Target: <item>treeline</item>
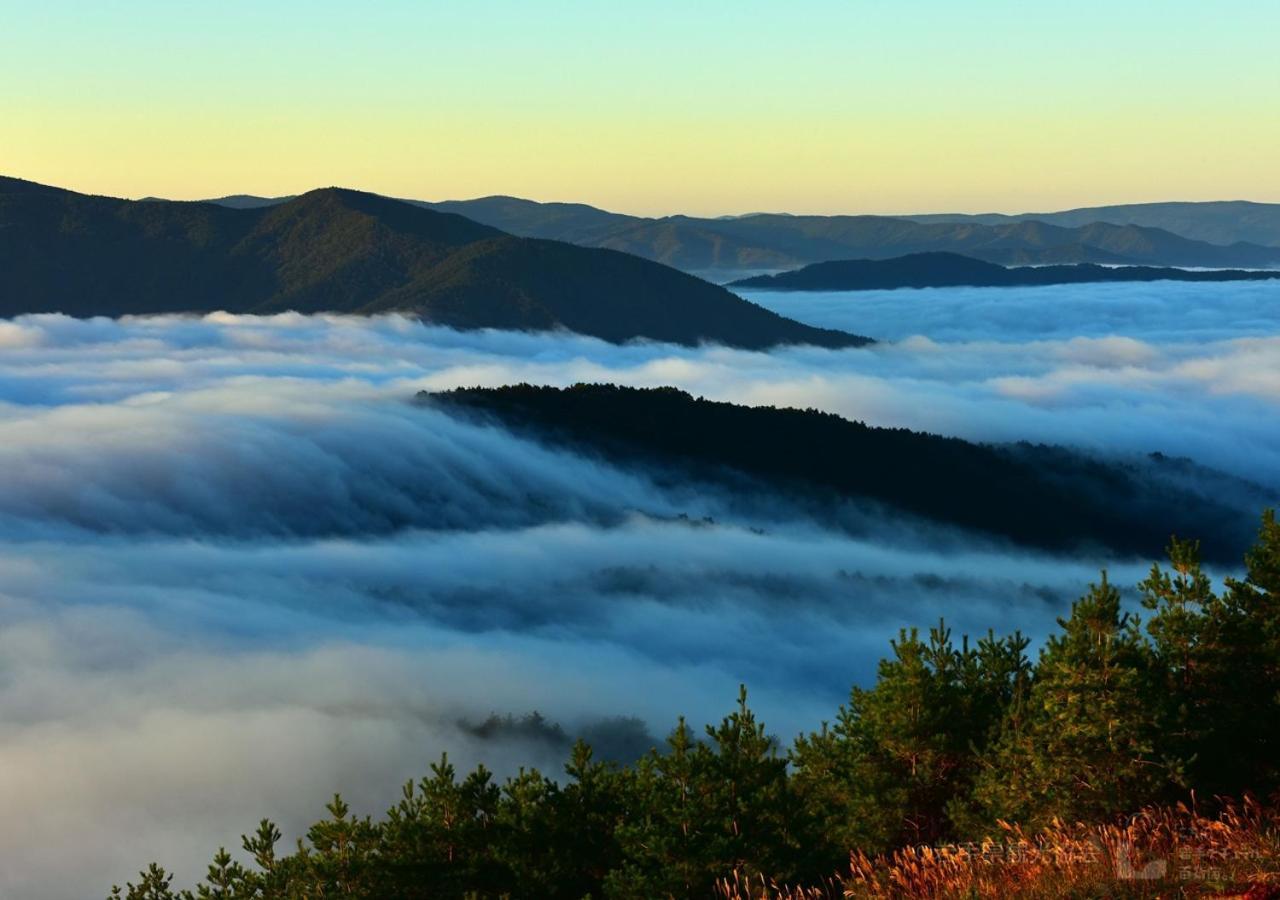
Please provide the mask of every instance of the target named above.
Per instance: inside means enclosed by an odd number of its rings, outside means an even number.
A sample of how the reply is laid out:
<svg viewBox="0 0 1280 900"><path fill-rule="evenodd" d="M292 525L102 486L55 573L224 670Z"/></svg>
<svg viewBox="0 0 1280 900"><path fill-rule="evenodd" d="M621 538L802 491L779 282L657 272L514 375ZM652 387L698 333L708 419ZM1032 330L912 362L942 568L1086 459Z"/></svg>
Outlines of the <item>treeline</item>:
<svg viewBox="0 0 1280 900"><path fill-rule="evenodd" d="M689 479L720 486L740 503L784 501L837 528L844 522L844 504L870 502L936 522L993 535L1026 546L1066 553L1104 549L1150 559L1163 550L1170 533L1193 533L1204 539L1206 558L1234 565L1253 537L1232 496L1259 495L1265 490L1157 453L1140 462L1102 460L1066 448L1033 444L989 445L900 428L874 427L819 410L740 405L697 398L675 387L637 388L607 384L577 384L566 388L521 384L492 388L466 388L419 395L419 400L447 409L495 418L509 428L620 464L645 466L657 479Z"/></svg>
<svg viewBox="0 0 1280 900"><path fill-rule="evenodd" d="M444 757L423 780L405 785L401 799L379 820L354 816L338 796L295 847L282 847L280 829L266 819L242 844L252 863L244 866L221 849L195 891L172 889L173 876L155 864L114 896L135 900L347 897L374 898L524 897L575 898L707 897L728 873L783 883L816 884L846 865L852 848L869 854L905 845L980 838L1010 820L1031 831L1053 821L1105 822L1146 805L1197 796L1203 807L1216 795L1268 794L1280 787L1280 524L1269 510L1245 562L1245 576L1214 590L1193 542L1173 540L1167 565L1156 565L1138 588L1145 614L1129 612L1105 574L1073 606L1032 662L1020 634L955 640L947 626L901 632L871 688L855 688L832 722L783 749L754 716L743 690L736 710L700 735L680 720L665 745L628 767L599 762L585 743L575 745L562 783L530 769L499 783L483 766L461 777Z"/></svg>

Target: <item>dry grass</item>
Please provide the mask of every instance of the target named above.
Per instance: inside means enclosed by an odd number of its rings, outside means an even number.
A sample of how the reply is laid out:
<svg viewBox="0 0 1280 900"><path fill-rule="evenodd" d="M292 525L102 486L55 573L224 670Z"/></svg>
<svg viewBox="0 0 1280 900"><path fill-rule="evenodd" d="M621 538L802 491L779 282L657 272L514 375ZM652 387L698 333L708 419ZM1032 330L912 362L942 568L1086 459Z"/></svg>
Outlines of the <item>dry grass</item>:
<svg viewBox="0 0 1280 900"><path fill-rule="evenodd" d="M1090 826L1057 822L1038 834L1026 835L1019 827L1002 823L1002 836L979 843L938 847L912 847L872 859L855 852L848 870L824 886L793 889L736 876L721 882L720 895L727 900L823 900L831 898L1032 898L1248 897L1252 900L1280 900L1280 807L1247 801L1225 805L1218 814L1208 817L1185 805L1144 810L1124 825Z"/></svg>

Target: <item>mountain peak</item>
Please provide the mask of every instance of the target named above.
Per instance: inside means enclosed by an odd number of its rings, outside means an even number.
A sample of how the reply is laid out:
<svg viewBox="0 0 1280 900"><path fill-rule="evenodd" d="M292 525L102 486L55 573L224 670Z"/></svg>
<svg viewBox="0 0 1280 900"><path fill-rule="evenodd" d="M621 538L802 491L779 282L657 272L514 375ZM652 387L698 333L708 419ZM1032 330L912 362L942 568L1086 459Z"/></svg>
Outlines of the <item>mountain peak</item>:
<svg viewBox="0 0 1280 900"><path fill-rule="evenodd" d="M224 310L243 313L305 312L402 313L454 328L565 329L615 342L642 339L688 344L705 341L755 349L788 343L842 347L867 343L867 338L803 325L748 302L722 288L658 264L616 251L584 248L554 241L518 238L456 214L341 187L324 187L275 205L243 209L200 203L94 198L9 180L15 190L0 194L0 216L8 227L0 228L0 315L55 311L87 316Z"/></svg>

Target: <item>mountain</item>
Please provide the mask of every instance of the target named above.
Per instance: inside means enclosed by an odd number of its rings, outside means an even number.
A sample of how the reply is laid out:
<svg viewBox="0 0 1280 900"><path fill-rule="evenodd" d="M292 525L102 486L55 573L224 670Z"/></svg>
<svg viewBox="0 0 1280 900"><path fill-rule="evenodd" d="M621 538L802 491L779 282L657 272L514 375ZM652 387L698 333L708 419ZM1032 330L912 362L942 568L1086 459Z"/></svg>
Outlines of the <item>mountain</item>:
<svg viewBox="0 0 1280 900"><path fill-rule="evenodd" d="M505 196L492 196L473 200L433 202L413 200L405 201L428 208L458 214L520 236L548 239L581 244L633 221L633 217L604 211L585 204L571 203L542 203Z"/></svg>
<svg viewBox="0 0 1280 900"><path fill-rule="evenodd" d="M710 278L787 269L832 259L893 257L916 252L953 252L1009 266L1080 263L1204 267L1264 268L1280 265L1280 204L1223 203L1207 204L1176 203L1102 207L1043 214L1006 215L812 216L773 213L705 218L677 215L659 218L630 216L576 203L540 203L504 195L469 200L436 202L405 200L427 208L456 213L515 235L556 240L623 251ZM210 201L227 204L244 202L240 197ZM265 204L282 201L250 197Z"/></svg>
<svg viewBox="0 0 1280 900"><path fill-rule="evenodd" d="M1212 201L1208 202L1167 202L1089 207L1056 212L1009 215L991 213L978 215L956 214L911 215L901 217L924 223L956 223L973 222L990 225L1033 220L1066 227L1078 227L1098 222L1120 225L1133 225L1164 230L1189 239L1227 246L1241 242L1280 248L1280 203L1261 203L1245 201Z"/></svg>
<svg viewBox="0 0 1280 900"><path fill-rule="evenodd" d="M521 385L490 389L475 388L419 395L421 401L461 414L494 420L512 430L622 465L645 467L667 481L683 477L721 488L725 496L770 508L774 517L787 505L836 527L859 518L846 515L849 501L867 501L940 523L970 529L1036 548L1082 552L1099 548L1144 556L1160 552L1170 533L1205 534L1205 554L1233 564L1251 540L1246 518L1224 498L1242 496L1250 507L1268 492L1262 488L1159 454L1129 463L1105 462L1062 448L1023 444L990 446L901 429L875 428L820 411L741 406L695 398L675 388L640 389L602 385L579 385L566 389Z"/></svg>
<svg viewBox="0 0 1280 900"><path fill-rule="evenodd" d="M278 205L293 199L294 195L270 198L244 194L236 194L213 199L206 202L237 209L251 209Z"/></svg>
<svg viewBox="0 0 1280 900"><path fill-rule="evenodd" d="M732 283L730 287L800 291L833 291L962 286L992 287L1037 286L1102 282L1141 282L1165 280L1207 282L1280 279L1280 270L1189 270L1161 267L1108 267L1090 264L1056 265L1036 267L1006 267L957 254L939 252L912 254L887 260L841 260L813 264L793 271L749 278Z"/></svg>
<svg viewBox="0 0 1280 900"><path fill-rule="evenodd" d="M1280 248L1240 242L1225 246L1190 239L1159 228L1093 221L1068 226L1026 218L990 222L946 217L821 216L759 214L728 218L667 217L645 218L612 213L579 204L543 204L506 197L493 197L429 204L520 235L553 238L589 246L613 248L711 277L721 273L785 269L840 258L889 258L910 253L946 251L1004 264L1098 263L1198 267L1280 267Z"/></svg>
<svg viewBox="0 0 1280 900"><path fill-rule="evenodd" d="M269 313L287 310L367 314L396 311L455 328L565 329L617 342L638 338L689 344L707 341L758 349L784 343L850 346L866 343L867 338L801 325L687 274L626 254L553 241L519 238L455 214L435 211L372 194L334 188L313 191L278 204L246 208L199 202L131 201L85 195L13 179L0 179L0 316L57 311L79 316L213 311Z"/></svg>

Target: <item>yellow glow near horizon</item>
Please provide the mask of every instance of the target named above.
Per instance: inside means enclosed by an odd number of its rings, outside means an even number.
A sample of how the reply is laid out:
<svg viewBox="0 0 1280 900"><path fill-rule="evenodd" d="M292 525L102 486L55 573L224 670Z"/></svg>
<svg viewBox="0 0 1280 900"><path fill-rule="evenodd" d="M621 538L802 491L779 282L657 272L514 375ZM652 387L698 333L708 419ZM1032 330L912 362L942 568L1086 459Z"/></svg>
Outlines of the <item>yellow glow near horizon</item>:
<svg viewBox="0 0 1280 900"><path fill-rule="evenodd" d="M13 51L0 58L0 76L19 89L0 94L0 173L95 193L192 199L233 193L286 194L334 184L426 200L509 194L541 200L570 200L636 214L723 214L762 210L822 213L1048 210L1107 203L1221 199L1280 201L1280 61L1269 44L1280 14L1275 4L1232 2L1237 18L1179 1L1118 10L1089 2L1069 15L1028 11L1005 0L976 5L992 14L979 19L932 0L803 4L811 18L785 18L749 3L696 14L662 2L639 19L570 2L535 4L539 11L491 0L469 14L428 4L382 3L363 16L334 4L277 3L266 12L237 1L201 19L141 0L101 11L5 9ZM1083 7L1109 12L1104 31Z"/></svg>

